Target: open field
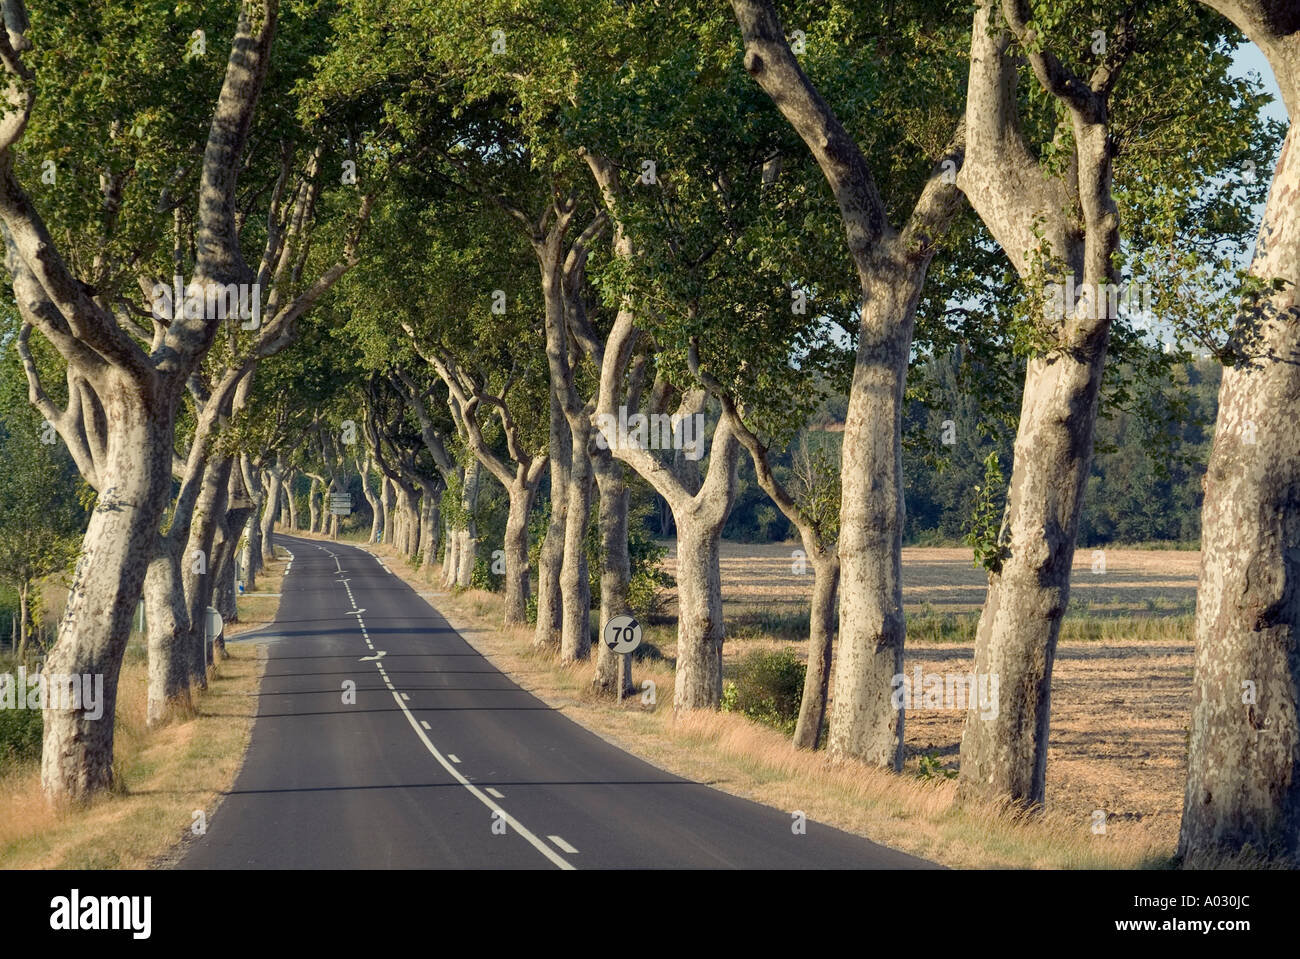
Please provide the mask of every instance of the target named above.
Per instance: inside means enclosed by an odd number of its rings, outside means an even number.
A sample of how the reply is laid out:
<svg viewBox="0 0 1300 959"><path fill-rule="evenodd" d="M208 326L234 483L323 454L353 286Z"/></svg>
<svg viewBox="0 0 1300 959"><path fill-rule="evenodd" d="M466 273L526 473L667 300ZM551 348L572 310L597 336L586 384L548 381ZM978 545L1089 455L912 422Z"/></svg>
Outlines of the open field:
<svg viewBox="0 0 1300 959"><path fill-rule="evenodd" d="M1105 549L1105 572L1094 572L1095 551L1081 548L1076 556L1070 604L1053 674L1052 728L1047 779L1048 805L1086 825L1096 809L1106 810L1108 822L1136 823L1159 842L1175 843L1181 809L1190 713L1193 649L1191 627L1200 552ZM969 549L909 548L903 550L904 602L910 625L904 672L953 673L973 670L973 632L985 591L985 572L971 564ZM794 544L723 544L722 565L728 636L723 655L728 673L752 649L792 644L802 657L807 618L806 595L812 579L792 572ZM915 771L920 757L933 753L947 768L956 769L964 715L955 711L918 709L907 712L905 731L908 769ZM672 631L666 624L653 632L664 655L673 655ZM676 563L671 551L664 566L672 573Z"/></svg>
<svg viewBox="0 0 1300 959"><path fill-rule="evenodd" d="M1108 617L1193 613L1200 553L1196 551L1115 549L1092 550L1081 547L1076 554L1071 589L1071 611ZM723 542L721 563L727 602L793 613L804 605L811 582L811 566L803 576L793 571L798 544L751 544ZM983 604L986 585L985 570L972 565L969 548L903 548L904 601L910 614L924 610L955 613L978 611ZM663 541L669 552L664 565L671 574L675 570L674 542ZM1093 572L1096 552L1104 556L1104 572Z"/></svg>

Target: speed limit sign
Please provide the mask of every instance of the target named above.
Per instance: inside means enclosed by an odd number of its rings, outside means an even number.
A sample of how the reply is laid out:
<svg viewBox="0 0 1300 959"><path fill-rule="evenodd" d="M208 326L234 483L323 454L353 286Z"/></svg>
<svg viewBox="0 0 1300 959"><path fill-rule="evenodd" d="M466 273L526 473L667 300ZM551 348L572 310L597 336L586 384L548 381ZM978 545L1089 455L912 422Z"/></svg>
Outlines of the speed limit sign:
<svg viewBox="0 0 1300 959"><path fill-rule="evenodd" d="M642 628L635 618L629 615L621 615L612 618L604 627L602 633L602 638L605 645L615 653L622 654L630 653L638 647L642 638Z"/></svg>

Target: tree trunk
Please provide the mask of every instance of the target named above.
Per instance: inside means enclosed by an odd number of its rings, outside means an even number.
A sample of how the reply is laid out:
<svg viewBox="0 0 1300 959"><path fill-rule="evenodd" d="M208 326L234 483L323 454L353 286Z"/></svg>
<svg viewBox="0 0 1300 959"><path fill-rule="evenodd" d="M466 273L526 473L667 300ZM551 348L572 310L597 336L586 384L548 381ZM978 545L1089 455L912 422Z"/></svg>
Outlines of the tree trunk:
<svg viewBox="0 0 1300 959"><path fill-rule="evenodd" d="M474 568L477 560L478 532L475 518L480 484L481 465L477 459L471 458L465 467L462 487L461 514L464 518L464 525L459 532L461 539L457 554L456 585L462 588L470 588Z"/></svg>
<svg viewBox="0 0 1300 959"><path fill-rule="evenodd" d="M419 542L417 550L421 568L428 568L436 561L437 525L438 501L439 495L435 485L426 481L421 483L420 508L420 525Z"/></svg>
<svg viewBox="0 0 1300 959"><path fill-rule="evenodd" d="M677 532L677 577L678 629L674 708L678 710L701 709L717 709L720 705L722 689L722 650L724 630L719 551L722 522L705 522L693 512L674 515Z"/></svg>
<svg viewBox="0 0 1300 959"><path fill-rule="evenodd" d="M418 547L419 525L419 515L416 500L416 491L404 483L395 483L397 502L397 514L395 546L401 554L410 559L414 556Z"/></svg>
<svg viewBox="0 0 1300 959"><path fill-rule="evenodd" d="M220 564L216 586L218 602L214 603L226 622L238 622L237 596L238 560L241 529L247 527L252 510L246 506L228 511L221 533L229 541L223 541L218 550ZM224 652L224 642L221 647Z"/></svg>
<svg viewBox="0 0 1300 959"><path fill-rule="evenodd" d="M240 479L239 485L251 501L251 507L244 533L246 545L244 563L246 571L245 588L249 591L256 590L256 574L261 569L262 553L262 530L259 519L268 494L260 472L251 465L247 454L241 454L238 466Z"/></svg>
<svg viewBox="0 0 1300 959"><path fill-rule="evenodd" d="M195 507L188 540L182 562L182 579L193 637L192 647L194 655L193 672L200 689L207 689L207 670L213 663L212 651L206 636L206 610L212 603L215 587L216 566L215 545L219 518L224 514L231 462L227 457L213 457L205 468L200 492Z"/></svg>
<svg viewBox="0 0 1300 959"><path fill-rule="evenodd" d="M193 707L190 688L191 670L189 647L192 635L181 580L180 559L173 545L165 544L149 565L144 582L144 597L148 655L147 723L151 727L161 725L174 717L192 715Z"/></svg>
<svg viewBox="0 0 1300 959"><path fill-rule="evenodd" d="M299 517L297 505L297 501L294 494L294 476L297 474L291 474L285 485L284 496L288 512L288 523L289 529L293 532L297 532L301 529L299 521Z"/></svg>
<svg viewBox="0 0 1300 959"><path fill-rule="evenodd" d="M337 488L335 480L331 478L330 482L321 484L320 496L321 534L337 540L339 516L333 512L331 498Z"/></svg>
<svg viewBox="0 0 1300 959"><path fill-rule="evenodd" d="M381 542L395 546L394 514L394 496L392 480L385 476L381 480L379 503L382 514Z"/></svg>
<svg viewBox="0 0 1300 959"><path fill-rule="evenodd" d="M282 470L277 467L268 472L267 493L261 517L261 557L264 565L276 559L273 537L275 516L282 500L283 478Z"/></svg>
<svg viewBox="0 0 1300 959"><path fill-rule="evenodd" d="M443 525L441 513L441 489L434 485L434 491L429 497L429 510L427 518L422 518L422 526L427 521L429 530L428 555L424 563L427 575L432 581L434 568L437 560Z"/></svg>
<svg viewBox="0 0 1300 959"><path fill-rule="evenodd" d="M17 641L17 657L20 662L25 661L25 654L29 635L30 625L29 604L30 582L24 580L19 589L20 608L19 623Z"/></svg>
<svg viewBox="0 0 1300 959"><path fill-rule="evenodd" d="M449 589L455 586L456 576L459 566L458 554L461 541L458 530L453 529L448 523L445 533L445 540L446 544L442 567L441 585Z"/></svg>
<svg viewBox="0 0 1300 959"><path fill-rule="evenodd" d="M1201 567L1197 600L1195 671L1187 782L1178 850L1185 867L1213 866L1217 857L1248 851L1281 864L1300 864L1300 495L1300 441L1297 437L1296 411L1300 406L1300 317L1296 290L1300 280L1300 136L1294 115L1274 176L1249 272L1272 286L1260 302L1241 305L1233 344L1246 356L1223 372L1213 445L1204 484Z"/></svg>
<svg viewBox="0 0 1300 959"><path fill-rule="evenodd" d="M589 452L590 425L580 421L572 432L570 475L563 554L560 577L562 612L561 645L561 663L589 659L591 650L590 617L591 596L586 544L592 497L592 459Z"/></svg>
<svg viewBox="0 0 1300 959"><path fill-rule="evenodd" d="M624 466L606 450L596 449L593 454L593 467L599 492L598 523L601 547L600 600L600 620L596 628L601 628L615 616L631 614L629 599L631 567L628 545L628 523L629 493L625 479ZM631 656L614 653L602 642L598 641L594 687L602 693L613 696L632 693L634 689L631 676Z"/></svg>
<svg viewBox="0 0 1300 959"><path fill-rule="evenodd" d="M85 534L56 643L45 661L46 675L103 677L102 717L91 718L86 710L45 708L41 772L43 793L50 801L79 800L112 785L114 720L120 668L148 566L155 550L159 523L170 493L171 479L174 396L158 396L121 374L108 373L104 389L97 390L113 429L108 432L101 480L103 491L98 497Z"/></svg>
<svg viewBox="0 0 1300 959"><path fill-rule="evenodd" d="M308 493L309 521L309 526L308 531L313 534L317 533L320 525L320 516L318 508L317 495L317 489L319 482L315 477L311 478Z"/></svg>
<svg viewBox="0 0 1300 959"><path fill-rule="evenodd" d="M840 572L839 557L835 552L819 553L812 544L805 542L805 548L813 569L813 587L810 605L810 624L807 669L799 713L793 738L794 746L804 749L816 749L820 742L826 710L837 614L837 596Z"/></svg>
<svg viewBox="0 0 1300 959"><path fill-rule="evenodd" d="M964 791L990 794L1029 804L1043 803L1049 730L1052 668L1061 621L1067 608L1077 526L1093 448L1093 431L1108 336L1104 328L1097 338L1071 352L1031 358L1027 370L1006 514L999 540L1004 552L1000 570L990 575L988 592L977 630L975 646L975 676L997 677L998 699L996 711L989 719L978 707L968 710L961 748L961 778Z"/></svg>
<svg viewBox="0 0 1300 959"><path fill-rule="evenodd" d="M926 265L884 261L863 277L864 300L857 356L850 392L842 448L841 526L838 545L841 574L838 657L829 730L829 748L832 755L856 757L876 765L900 770L903 756L903 712L892 704L893 677L903 671L904 620L901 579L901 543L904 520L901 435L903 395L916 309Z"/></svg>
<svg viewBox="0 0 1300 959"><path fill-rule="evenodd" d="M534 645L558 650L562 626L562 609L560 577L564 553L564 541L567 522L567 498L570 487L570 466L572 455L572 440L568 423L562 408L552 388L550 400L551 406L549 461L550 479L550 514L538 561L537 621L534 636Z"/></svg>
<svg viewBox="0 0 1300 959"><path fill-rule="evenodd" d="M249 520L246 524L244 555L244 565L246 570L245 583L245 589L250 592L256 591L256 576L261 564L262 550L262 542L261 527L258 521L259 511L256 506L250 512Z"/></svg>
<svg viewBox="0 0 1300 959"><path fill-rule="evenodd" d="M504 622L507 626L524 624L527 620L527 606L530 595L528 524L535 488L526 481L518 479L507 488L509 501L503 546L503 553L505 569L504 597L505 603Z"/></svg>
<svg viewBox="0 0 1300 959"><path fill-rule="evenodd" d="M371 464L368 460L364 465L361 475L363 493L372 515L372 520L368 543L373 544L381 542L382 518L379 499L372 491L369 484L369 478L371 470Z"/></svg>

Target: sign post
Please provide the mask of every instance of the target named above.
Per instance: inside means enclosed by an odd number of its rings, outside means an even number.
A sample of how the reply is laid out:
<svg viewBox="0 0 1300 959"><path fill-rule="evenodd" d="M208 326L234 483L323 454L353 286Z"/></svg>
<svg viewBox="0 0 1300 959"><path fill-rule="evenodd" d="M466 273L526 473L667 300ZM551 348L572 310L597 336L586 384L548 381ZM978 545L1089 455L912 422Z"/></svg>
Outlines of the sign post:
<svg viewBox="0 0 1300 959"><path fill-rule="evenodd" d="M347 516L351 515L352 509L352 500L351 493L332 493L330 496L330 512L337 516ZM338 540L338 531L336 527L334 539Z"/></svg>
<svg viewBox="0 0 1300 959"><path fill-rule="evenodd" d="M642 637L642 628L636 619L630 615L624 614L611 618L602 629L602 640L611 651L621 656L625 656L633 652L640 644ZM617 673L617 697L620 704L623 697L623 665L620 661Z"/></svg>

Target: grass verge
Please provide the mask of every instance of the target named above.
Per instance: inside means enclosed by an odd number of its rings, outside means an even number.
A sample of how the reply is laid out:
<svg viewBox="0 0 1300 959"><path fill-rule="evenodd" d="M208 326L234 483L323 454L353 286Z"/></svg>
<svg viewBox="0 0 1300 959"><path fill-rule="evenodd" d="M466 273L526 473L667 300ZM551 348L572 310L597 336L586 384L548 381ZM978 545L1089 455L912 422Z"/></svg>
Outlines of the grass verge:
<svg viewBox="0 0 1300 959"><path fill-rule="evenodd" d="M200 818L208 822L241 766L248 745L263 660L256 644L228 645L228 658L216 667L206 692L198 696L195 717L151 729L146 726L147 662L143 644L133 637L121 669L115 732L115 790L88 803L58 810L48 807L41 794L38 762L13 763L0 772L0 869L125 869L167 865L176 859ZM274 620L279 598L252 595L239 598L240 621L226 628L232 636ZM258 592L278 592L285 563L278 561L260 575Z"/></svg>

